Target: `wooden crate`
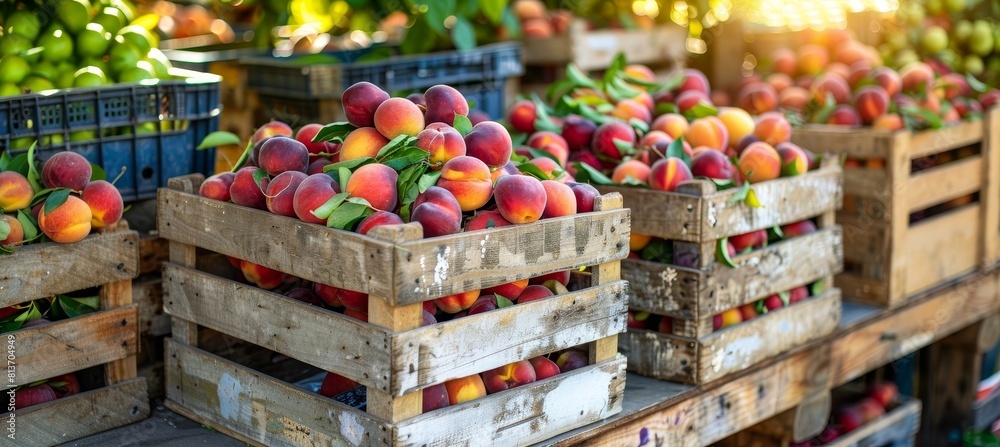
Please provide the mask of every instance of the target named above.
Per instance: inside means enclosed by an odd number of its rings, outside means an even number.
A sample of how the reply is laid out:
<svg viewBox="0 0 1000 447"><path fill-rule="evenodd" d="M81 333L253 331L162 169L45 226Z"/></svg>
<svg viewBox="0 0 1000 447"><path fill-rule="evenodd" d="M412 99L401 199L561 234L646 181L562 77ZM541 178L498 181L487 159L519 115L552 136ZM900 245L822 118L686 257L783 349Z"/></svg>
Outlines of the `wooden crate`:
<svg viewBox="0 0 1000 447"><path fill-rule="evenodd" d="M132 304L131 279L138 274L138 235L122 221L115 230L89 236L80 242L69 244L46 243L19 247L13 254L0 257L0 308L40 298L82 290L99 286L100 311L40 326L21 329L6 334L7 343L14 343L15 376L3 381L3 390L104 364L104 387L1 415L4 420L15 419L16 445L32 446L55 445L145 419L149 414L145 380L136 376L135 356L138 346L137 323L138 305Z"/></svg>
<svg viewBox="0 0 1000 447"><path fill-rule="evenodd" d="M983 121L969 122L938 130L915 132L891 132L830 126L809 126L793 130L792 142L815 151L842 154L851 159L883 161L884 168L844 168L844 205L837 215L837 222L844 227L845 249L845 272L836 278L836 283L849 299L883 307L896 307L914 294L927 290L992 263L997 257L1000 226L1000 151L997 138L983 128L1000 129L1000 113L991 110ZM967 147L978 148L979 154L911 173L911 164L917 159ZM975 193L979 193L979 200L911 224L909 214Z"/></svg>
<svg viewBox="0 0 1000 447"><path fill-rule="evenodd" d="M896 404L891 404L884 415L838 438L834 441L824 445L828 447L875 447L888 445L899 446L913 446L920 426L921 402L917 399L900 396Z"/></svg>
<svg viewBox="0 0 1000 447"><path fill-rule="evenodd" d="M548 38L532 38L523 40L524 58L525 65L564 67L571 62L584 71L607 69L619 52L624 53L629 63L640 64L657 64L681 60L687 56L684 45L686 29L671 25L658 26L650 29L617 30L613 29L597 30L589 30L586 21L577 19L572 21L566 33Z"/></svg>
<svg viewBox="0 0 1000 447"><path fill-rule="evenodd" d="M619 260L628 255L629 215L616 195L601 197L594 213L424 240L417 225L377 228L367 237L196 196L200 175L171 179L172 189L159 190L159 234L170 241L171 260L164 268L164 305L173 322L172 340L167 341L167 407L249 443L272 445L331 444L396 445L447 444L518 445L534 443L621 411L625 361L617 352L617 334L625 330L627 282L619 280ZM196 329L201 325L352 379L367 387L367 413L297 388L267 375L199 349ZM555 377L456 406L421 415L421 388L584 343L589 345L590 365ZM195 246L259 264L309 280L369 294L369 324L195 269ZM419 327L424 300L582 266L593 266L592 288L426 327ZM478 430L461 430L473 423Z"/></svg>
<svg viewBox="0 0 1000 447"><path fill-rule="evenodd" d="M841 304L839 290L829 290L811 299L723 330L713 332L713 315L819 280L832 284L832 276L842 268L842 241L840 228L832 223L841 195L841 171L835 160L828 160L821 168L801 176L764 182L753 186L763 207L752 208L742 203L730 204L736 190L717 191L711 182L699 180L683 185L674 193L622 187L602 187L605 192L621 192L626 206L633 210L633 232L672 240L675 261L683 255L695 268L631 259L622 260L622 277L630 282L630 308L673 317L673 334L636 329L619 338L621 351L629 358L629 370L641 375L693 384L708 383L828 334L838 327ZM791 239L733 258L735 268L715 262L714 251L717 239L817 217L819 231Z"/></svg>

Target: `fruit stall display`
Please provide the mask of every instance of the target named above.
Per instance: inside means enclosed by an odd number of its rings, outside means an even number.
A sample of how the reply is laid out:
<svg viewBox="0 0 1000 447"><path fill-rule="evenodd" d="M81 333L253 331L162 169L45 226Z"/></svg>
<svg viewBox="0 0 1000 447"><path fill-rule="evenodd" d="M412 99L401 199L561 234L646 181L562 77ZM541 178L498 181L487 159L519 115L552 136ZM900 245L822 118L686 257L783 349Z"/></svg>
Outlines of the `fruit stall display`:
<svg viewBox="0 0 1000 447"><path fill-rule="evenodd" d="M28 445L52 445L142 420L149 414L145 379L136 377L135 355L138 347L137 308L131 300L131 280L138 272L137 234L120 219L124 203L112 183L92 178L92 166L77 153L63 152L52 156L39 170L31 157L12 159L0 157L0 233L0 331L5 332L11 364L4 389L13 389L17 431ZM79 373L95 366L103 370L101 377L88 383Z"/></svg>
<svg viewBox="0 0 1000 447"><path fill-rule="evenodd" d="M202 180L200 176L172 179L173 188L159 191L158 229L171 245L171 261L164 268L165 310L174 320L172 339L167 346L167 406L235 437L269 443L292 443L305 430L321 442L420 443L435 441L518 443L539 441L621 411L625 359L617 354L617 334L625 330L627 284L619 279L619 261L627 255L628 215L616 194L600 196L592 186L545 180L533 163L511 163L512 141L506 129L491 120L472 125L465 99L452 87L437 85L425 91L426 113L409 99L390 96L371 83L359 83L343 92L346 121L323 126L312 136L316 173L310 175L310 147L288 136L291 128L275 122L261 128L247 149L246 166ZM330 373L320 395L289 387L277 379L199 350L196 330L200 325L281 353ZM229 256L254 288L196 269L196 247ZM569 270L590 266L591 285L569 292ZM215 395L234 385L253 390L253 403L241 392L221 407ZM259 407L264 426L228 413L231 409ZM455 431L471 421L495 421L479 430ZM238 230L253 221L258 235ZM339 267L304 260L338 260ZM311 415L332 412L333 417L318 420Z"/></svg>

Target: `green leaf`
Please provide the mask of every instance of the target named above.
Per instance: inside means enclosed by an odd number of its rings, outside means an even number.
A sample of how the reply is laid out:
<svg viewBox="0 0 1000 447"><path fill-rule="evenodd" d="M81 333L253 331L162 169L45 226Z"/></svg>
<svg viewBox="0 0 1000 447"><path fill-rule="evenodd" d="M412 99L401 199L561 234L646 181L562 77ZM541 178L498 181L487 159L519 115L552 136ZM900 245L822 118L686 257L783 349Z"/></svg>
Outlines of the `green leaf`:
<svg viewBox="0 0 1000 447"><path fill-rule="evenodd" d="M614 138L612 141L617 150L623 155L630 155L635 153L636 149L634 144L624 140Z"/></svg>
<svg viewBox="0 0 1000 447"><path fill-rule="evenodd" d="M649 124L642 120L638 118L631 118L627 121L633 128L637 133L644 134L649 132L650 128Z"/></svg>
<svg viewBox="0 0 1000 447"><path fill-rule="evenodd" d="M0 172L6 171L8 166L12 160L12 158L8 152L4 151L0 153Z"/></svg>
<svg viewBox="0 0 1000 447"><path fill-rule="evenodd" d="M545 104L538 98L534 96L533 101L536 106L536 118L534 122L535 129L540 131L543 130L551 131L558 134L561 133L561 127L555 124L550 118Z"/></svg>
<svg viewBox="0 0 1000 447"><path fill-rule="evenodd" d="M232 168L230 172L235 172L242 168L246 163L247 160L249 160L253 147L252 141L249 141L246 146L244 151L239 158Z"/></svg>
<svg viewBox="0 0 1000 447"><path fill-rule="evenodd" d="M266 170L262 168L257 168L253 174L253 179L258 187L261 188L261 184L263 180L269 178Z"/></svg>
<svg viewBox="0 0 1000 447"><path fill-rule="evenodd" d="M772 235L773 234L775 238L779 239L783 239L784 237L783 231L780 226L775 226L769 229Z"/></svg>
<svg viewBox="0 0 1000 447"><path fill-rule="evenodd" d="M427 22L429 27L440 35L446 35L445 21L455 8L455 0L423 0L422 3L427 6L427 10L423 17Z"/></svg>
<svg viewBox="0 0 1000 447"><path fill-rule="evenodd" d="M242 143L240 137L233 133L224 131L216 131L210 133L204 137L200 143L196 148L196 150L203 150L216 147L228 145L238 145Z"/></svg>
<svg viewBox="0 0 1000 447"><path fill-rule="evenodd" d="M24 212L24 210L19 210L17 216L18 221L21 223L24 235L24 239L26 241L35 239L39 234L36 220L28 214Z"/></svg>
<svg viewBox="0 0 1000 447"><path fill-rule="evenodd" d="M826 289L824 280L821 279L809 285L810 296L817 296L825 292L825 288Z"/></svg>
<svg viewBox="0 0 1000 447"><path fill-rule="evenodd" d="M433 48L437 40L433 30L432 30L425 19L417 18L407 32L407 36L419 36L422 38L403 38L400 47L400 51L404 54L410 55L415 54L421 54L426 53Z"/></svg>
<svg viewBox="0 0 1000 447"><path fill-rule="evenodd" d="M475 3L479 3L486 18L495 25L500 23L505 9L507 5L507 0L480 0Z"/></svg>
<svg viewBox="0 0 1000 447"><path fill-rule="evenodd" d="M538 149L532 148L528 149L530 155L534 158L548 158L554 161L561 166L560 160L554 155L548 152Z"/></svg>
<svg viewBox="0 0 1000 447"><path fill-rule="evenodd" d="M705 117L710 116L715 116L718 114L718 110L716 107L700 102L685 112L684 115L689 121L696 119Z"/></svg>
<svg viewBox="0 0 1000 447"><path fill-rule="evenodd" d="M989 88L987 85L980 81L974 76L970 74L966 74L966 79L967 83L972 90L978 93L982 93L986 92Z"/></svg>
<svg viewBox="0 0 1000 447"><path fill-rule="evenodd" d="M719 191L729 189L735 187L735 183L730 179L715 179L707 177L702 177L713 183Z"/></svg>
<svg viewBox="0 0 1000 447"><path fill-rule="evenodd" d="M97 310L96 307L92 307L79 300L62 295L57 295L56 300L59 307L68 318L71 318L91 313Z"/></svg>
<svg viewBox="0 0 1000 447"><path fill-rule="evenodd" d="M678 138L674 140L668 145L665 156L669 158L670 157L678 158L686 165L690 165L691 161L690 157L684 149L683 144L683 136L679 136Z"/></svg>
<svg viewBox="0 0 1000 447"><path fill-rule="evenodd" d="M425 164L429 157L428 153L414 146L410 146L405 148L398 152L392 157L382 160L382 164L386 165L397 171L400 171L416 163Z"/></svg>
<svg viewBox="0 0 1000 447"><path fill-rule="evenodd" d="M326 173L333 171L339 172L339 169L346 168L352 171L361 166L375 162L375 159L370 157L365 157L363 158L355 159L338 162L324 166L323 171ZM342 187L346 187L346 184L341 184Z"/></svg>
<svg viewBox="0 0 1000 447"><path fill-rule="evenodd" d="M905 116L911 117L923 122L931 129L940 129L943 125L943 118L939 115L929 110L910 106L901 108L901 113Z"/></svg>
<svg viewBox="0 0 1000 447"><path fill-rule="evenodd" d="M657 116L670 113L678 113L678 109L675 103L660 102L656 104L654 108L654 115Z"/></svg>
<svg viewBox="0 0 1000 447"><path fill-rule="evenodd" d="M758 314L765 314L769 311L768 310L764 303L764 302L763 298L762 300L758 300L755 304L755 309Z"/></svg>
<svg viewBox="0 0 1000 447"><path fill-rule="evenodd" d="M337 172L338 179L338 183L342 188L346 188L346 186L352 174L351 170L344 167L340 167Z"/></svg>
<svg viewBox="0 0 1000 447"><path fill-rule="evenodd" d="M34 156L34 151L37 144L32 143L27 152L28 174L26 176L34 191L43 190L43 188L40 183L40 176L36 168L36 164Z"/></svg>
<svg viewBox="0 0 1000 447"><path fill-rule="evenodd" d="M11 231L11 227L9 223L8 223L6 219L0 219L0 240L6 239L9 235Z"/></svg>
<svg viewBox="0 0 1000 447"><path fill-rule="evenodd" d="M654 239L649 242L642 250L639 255L641 259L653 262L668 263L672 263L672 242L660 239Z"/></svg>
<svg viewBox="0 0 1000 447"><path fill-rule="evenodd" d="M716 257L717 261L729 267L734 268L736 267L729 254L728 247L728 238L722 238L717 241L716 246Z"/></svg>
<svg viewBox="0 0 1000 447"><path fill-rule="evenodd" d="M477 42L474 29L471 23L466 19L462 17L456 17L456 21L451 31L451 37L455 48L461 51L466 50L471 50L477 46Z"/></svg>
<svg viewBox="0 0 1000 447"><path fill-rule="evenodd" d="M27 153L23 153L10 160L7 166L4 170L17 172L26 177L27 177L29 171L28 164L28 158Z"/></svg>
<svg viewBox="0 0 1000 447"><path fill-rule="evenodd" d="M784 306L788 306L790 303L790 292L786 291L782 292L779 292L778 295Z"/></svg>
<svg viewBox="0 0 1000 447"><path fill-rule="evenodd" d="M65 188L60 188L49 195L44 205L44 213L49 214L64 203L67 199L71 191Z"/></svg>
<svg viewBox="0 0 1000 447"><path fill-rule="evenodd" d="M570 63L566 69L566 77L574 84L579 87L591 88L597 90L601 90L600 86L584 72L578 68L575 64Z"/></svg>
<svg viewBox="0 0 1000 447"><path fill-rule="evenodd" d="M392 156L394 152L398 151L410 144L417 139L405 134L401 134L388 142L379 150L375 158L380 161L387 157Z"/></svg>
<svg viewBox="0 0 1000 447"><path fill-rule="evenodd" d="M598 170L587 164L580 162L575 162L574 166L576 170L576 176L575 178L578 182L602 185L614 185L613 181Z"/></svg>
<svg viewBox="0 0 1000 447"><path fill-rule="evenodd" d="M603 80L606 85L613 83L618 77L627 64L627 60L624 52L618 52L613 59L611 63L604 73Z"/></svg>
<svg viewBox="0 0 1000 447"><path fill-rule="evenodd" d="M434 171L423 174L418 181L418 187L419 193L423 193L430 187L435 185L441 175L441 171Z"/></svg>
<svg viewBox="0 0 1000 447"><path fill-rule="evenodd" d="M604 89L610 99L616 102L626 99L630 99L638 96L640 92L634 89L619 78L615 78L612 82L606 84Z"/></svg>
<svg viewBox="0 0 1000 447"><path fill-rule="evenodd" d="M467 136L473 129L473 125L470 120L467 116L463 115L456 114L454 119L453 126L463 137Z"/></svg>
<svg viewBox="0 0 1000 447"><path fill-rule="evenodd" d="M420 191L418 184L421 177L428 168L427 164L413 164L402 171L399 175L397 181L398 200L401 205L409 204L415 201Z"/></svg>
<svg viewBox="0 0 1000 447"><path fill-rule="evenodd" d="M523 163L515 166L522 174L531 176L536 178L540 180L551 180L551 177L543 171L537 166L531 163Z"/></svg>
<svg viewBox="0 0 1000 447"><path fill-rule="evenodd" d="M749 181L744 181L737 191L726 203L732 204L737 203L746 199L751 189Z"/></svg>
<svg viewBox="0 0 1000 447"><path fill-rule="evenodd" d="M337 140L341 142L345 136L357 128L355 126L347 122L337 122L328 124L318 131L314 137L312 142L320 142Z"/></svg>
<svg viewBox="0 0 1000 447"><path fill-rule="evenodd" d="M508 307L513 305L514 303L509 299L503 296L498 294L494 294L496 298L497 306L498 309Z"/></svg>
<svg viewBox="0 0 1000 447"><path fill-rule="evenodd" d="M358 198L353 198L342 204L333 211L330 215L327 222L327 226L330 227L348 231L352 230L355 224L375 211L364 199ZM360 201L365 203L358 203Z"/></svg>
<svg viewBox="0 0 1000 447"><path fill-rule="evenodd" d="M783 176L795 176L801 174L798 169L796 161L798 159L791 159L787 164L783 165L781 171Z"/></svg>
<svg viewBox="0 0 1000 447"><path fill-rule="evenodd" d="M569 79L562 79L553 83L552 83L546 91L546 99L552 100L555 98L566 99L570 99L567 95L578 85Z"/></svg>
<svg viewBox="0 0 1000 447"><path fill-rule="evenodd" d="M326 219L349 197L349 193L340 193L333 196L322 205L310 212L319 219Z"/></svg>
<svg viewBox="0 0 1000 447"><path fill-rule="evenodd" d="M92 171L92 174L90 180L91 182L101 180L107 180L106 174L102 167L94 163L90 163Z"/></svg>
<svg viewBox="0 0 1000 447"><path fill-rule="evenodd" d="M522 36L520 19L513 12L512 8L505 8L501 19L503 27L507 30L509 38L513 40L519 40ZM463 1L459 3L476 3L474 2L469 2Z"/></svg>

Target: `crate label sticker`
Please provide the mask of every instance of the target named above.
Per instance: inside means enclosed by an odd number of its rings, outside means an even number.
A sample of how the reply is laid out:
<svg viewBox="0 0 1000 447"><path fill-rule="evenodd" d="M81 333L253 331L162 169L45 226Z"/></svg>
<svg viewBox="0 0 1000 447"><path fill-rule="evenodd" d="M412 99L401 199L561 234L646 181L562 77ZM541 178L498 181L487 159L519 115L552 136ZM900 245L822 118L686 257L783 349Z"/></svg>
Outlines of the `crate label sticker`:
<svg viewBox="0 0 1000 447"><path fill-rule="evenodd" d="M225 418L229 420L237 420L240 412L240 395L242 391L242 385L236 378L227 373L223 373L219 380L219 384L217 388L217 393L219 400L219 406L220 414Z"/></svg>
<svg viewBox="0 0 1000 447"><path fill-rule="evenodd" d="M358 420L357 416L349 412L344 411L340 414L338 418L340 425L340 431L341 433L347 441L356 446L360 445L363 439L365 432L365 428ZM333 409L329 410L329 416L332 420L333 414Z"/></svg>

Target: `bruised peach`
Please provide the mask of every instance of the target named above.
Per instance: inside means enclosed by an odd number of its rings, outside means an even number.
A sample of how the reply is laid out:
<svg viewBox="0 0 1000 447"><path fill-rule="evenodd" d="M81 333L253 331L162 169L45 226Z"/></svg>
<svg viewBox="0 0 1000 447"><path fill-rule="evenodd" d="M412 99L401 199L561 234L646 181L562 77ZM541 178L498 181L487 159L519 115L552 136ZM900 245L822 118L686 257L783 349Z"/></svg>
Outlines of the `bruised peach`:
<svg viewBox="0 0 1000 447"><path fill-rule="evenodd" d="M422 413L426 413L437 409L446 407L450 404L450 400L447 387L444 383L425 387L422 391Z"/></svg>
<svg viewBox="0 0 1000 447"><path fill-rule="evenodd" d="M543 356L535 357L529 360L529 362L534 369L536 380L542 380L556 375L560 373L559 366L554 362L548 358Z"/></svg>
<svg viewBox="0 0 1000 447"><path fill-rule="evenodd" d="M123 200L117 188L112 184L104 180L97 180L87 184L81 195L81 199L90 207L92 214L91 224L93 228L103 228L115 224L121 219L124 208Z"/></svg>
<svg viewBox="0 0 1000 447"><path fill-rule="evenodd" d="M401 225L404 223L398 215L394 213L386 211L377 211L362 220L355 231L360 234L365 235L375 227L387 225Z"/></svg>
<svg viewBox="0 0 1000 447"><path fill-rule="evenodd" d="M743 137L753 133L756 125L753 118L749 113L742 109L734 107L720 107L717 117L724 125L728 133L729 147L735 146Z"/></svg>
<svg viewBox="0 0 1000 447"><path fill-rule="evenodd" d="M374 126L382 135L391 140L400 135L416 136L425 126L424 114L416 104L404 98L389 98L381 103L376 110L374 116Z"/></svg>
<svg viewBox="0 0 1000 447"><path fill-rule="evenodd" d="M472 305L480 295L480 289L451 295L435 299L434 302L437 307L442 311L453 314L470 308Z"/></svg>
<svg viewBox="0 0 1000 447"><path fill-rule="evenodd" d="M626 179L630 177L636 182L647 183L650 171L650 166L638 160L626 160L618 165L614 170L611 177L613 182L618 183L623 183Z"/></svg>
<svg viewBox="0 0 1000 447"><path fill-rule="evenodd" d="M344 91L341 98L345 114L348 122L357 127L373 127L375 120L375 114L378 108L382 103L390 98L389 94L369 82L360 82L353 85Z"/></svg>
<svg viewBox="0 0 1000 447"><path fill-rule="evenodd" d="M332 197L340 192L340 187L334 179L326 174L314 174L308 176L300 182L293 196L293 209L297 217L304 222L322 224L326 224L326 219L321 219L313 213L328 201Z"/></svg>
<svg viewBox="0 0 1000 447"><path fill-rule="evenodd" d="M443 164L456 157L466 155L466 144L464 139L458 131L446 124L440 122L436 122L429 125L417 135L416 146L421 149L429 153L429 162L432 169L440 169Z"/></svg>
<svg viewBox="0 0 1000 447"><path fill-rule="evenodd" d="M240 269L247 280L248 281L263 289L268 290L274 289L283 283L286 277L284 273L261 265L252 263L243 259L241 262Z"/></svg>
<svg viewBox="0 0 1000 447"><path fill-rule="evenodd" d="M536 106L534 102L527 100L518 100L510 107L508 115L508 121L517 132L524 133L532 133L536 131L534 123L536 119Z"/></svg>
<svg viewBox="0 0 1000 447"><path fill-rule="evenodd" d="M424 121L429 124L438 122L452 125L456 115L468 116L469 112L468 100L456 89L450 86L438 84L431 87L426 90L423 96L426 111L424 114Z"/></svg>
<svg viewBox="0 0 1000 447"><path fill-rule="evenodd" d="M268 183L265 193L266 198L265 201L267 209L275 214L292 217L296 216L294 208L294 199L295 193L300 184L308 177L305 173L297 171L286 171L279 174Z"/></svg>
<svg viewBox="0 0 1000 447"><path fill-rule="evenodd" d="M770 145L764 142L751 143L739 156L739 168L745 177L749 182L754 183L774 179L779 177L781 172L781 158L776 150Z"/></svg>
<svg viewBox="0 0 1000 447"><path fill-rule="evenodd" d="M794 144L790 143L779 145L776 149L781 159L781 176L791 176L800 175L806 173L808 169L808 160L804 151Z"/></svg>
<svg viewBox="0 0 1000 447"><path fill-rule="evenodd" d="M758 118L754 132L754 136L760 140L773 146L789 140L791 136L791 126L789 122L781 112L768 112L763 114Z"/></svg>
<svg viewBox="0 0 1000 447"><path fill-rule="evenodd" d="M577 115L569 115L564 118L564 123L561 134L570 151L577 151L589 146L597 126L594 122Z"/></svg>
<svg viewBox="0 0 1000 447"><path fill-rule="evenodd" d="M24 236L23 227L18 219L9 215L0 214L0 221L6 222L9 229L8 233L4 237L4 239L0 239L0 246L7 246L18 243L23 241ZM527 279L523 282L527 285Z"/></svg>
<svg viewBox="0 0 1000 447"><path fill-rule="evenodd" d="M491 394L535 382L536 376L534 369L528 361L523 360L487 371L482 374L486 389Z"/></svg>
<svg viewBox="0 0 1000 447"><path fill-rule="evenodd" d="M445 385L448 393L450 405L455 405L487 396L486 388L479 374L474 374L470 376L446 381Z"/></svg>
<svg viewBox="0 0 1000 447"><path fill-rule="evenodd" d="M513 149L512 140L507 130L501 124L491 121L487 121L475 125L470 133L465 136L465 141L468 155L479 159L493 170L504 166L509 162Z"/></svg>
<svg viewBox="0 0 1000 447"><path fill-rule="evenodd" d="M649 183L651 189L670 192L675 190L680 183L686 181L691 180L693 176L689 168L681 159L674 157L668 157L655 162L651 168Z"/></svg>
<svg viewBox="0 0 1000 447"><path fill-rule="evenodd" d="M749 84L741 88L737 96L737 103L739 107L754 115L774 110L777 106L778 98L778 94L771 85L761 82Z"/></svg>
<svg viewBox="0 0 1000 447"><path fill-rule="evenodd" d="M546 206L547 195L544 187L538 179L523 175L511 175L498 178L494 188L494 195L498 210L505 219L514 224L519 224L535 222L541 218Z"/></svg>
<svg viewBox="0 0 1000 447"><path fill-rule="evenodd" d="M588 213L593 211L594 205L596 198L600 196L600 192L596 188L591 185L583 183L569 183L569 185L574 194L576 201L578 213Z"/></svg>
<svg viewBox="0 0 1000 447"><path fill-rule="evenodd" d="M341 161L345 161L369 157L374 157L378 154L379 150L390 141L376 129L371 127L363 127L351 131L345 138L340 151L339 156Z"/></svg>
<svg viewBox="0 0 1000 447"><path fill-rule="evenodd" d="M554 180L545 180L541 182L546 194L546 202L542 216L543 218L547 218L565 216L570 216L576 214L576 202L575 197L571 188L565 184Z"/></svg>
<svg viewBox="0 0 1000 447"><path fill-rule="evenodd" d="M870 124L878 117L888 112L889 103L889 96L881 86L873 85L869 85L861 88L856 92L854 100L854 105L863 123Z"/></svg>
<svg viewBox="0 0 1000 447"><path fill-rule="evenodd" d="M692 176L705 177L716 179L734 179L736 175L737 171L735 167L727 156L720 151L710 150L706 150L695 155L691 162L690 168Z"/></svg>
<svg viewBox="0 0 1000 447"><path fill-rule="evenodd" d="M676 139L685 134L689 126L688 121L681 115L673 113L670 113L661 115L654 120L650 128L651 130L657 130L665 132L672 139Z"/></svg>
<svg viewBox="0 0 1000 447"><path fill-rule="evenodd" d="M555 362L559 367L561 372L564 373L584 367L588 364L587 358L581 351L569 350L560 354L557 358Z"/></svg>
<svg viewBox="0 0 1000 447"><path fill-rule="evenodd" d="M382 164L373 163L359 167L351 175L344 190L352 197L365 198L374 209L389 211L395 209L397 202L397 190L396 185L398 178L397 172L390 167Z"/></svg>
<svg viewBox="0 0 1000 447"><path fill-rule="evenodd" d="M458 156L444 164L437 185L451 192L458 201L462 211L472 211L480 208L488 202L492 196L493 189L489 167L479 159L468 156Z"/></svg>
<svg viewBox="0 0 1000 447"><path fill-rule="evenodd" d="M199 189L199 195L216 200L227 202L231 200L230 189L235 177L234 172L223 172L211 176L203 181Z"/></svg>
<svg viewBox="0 0 1000 447"><path fill-rule="evenodd" d="M511 225L498 211L481 211L476 213L476 215L466 223L465 230L468 231L472 231Z"/></svg>
<svg viewBox="0 0 1000 447"><path fill-rule="evenodd" d="M459 203L451 192L441 187L433 186L418 196L412 207L411 222L419 222L423 228L423 237L428 238L457 233L461 231L462 213Z"/></svg>
<svg viewBox="0 0 1000 447"><path fill-rule="evenodd" d="M809 93L807 89L797 86L791 86L780 92L778 98L778 105L782 108L800 111L804 109L810 99Z"/></svg>
<svg viewBox="0 0 1000 447"><path fill-rule="evenodd" d="M694 147L703 146L709 147L721 151L725 150L729 144L729 133L724 123L717 116L709 116L696 119L690 123L690 126L684 136L685 141L689 143Z"/></svg>
<svg viewBox="0 0 1000 447"><path fill-rule="evenodd" d="M633 99L625 99L618 102L610 113L610 115L618 118L624 121L628 121L631 119L637 119L646 123L650 123L652 119L650 109L645 105Z"/></svg>
<svg viewBox="0 0 1000 447"><path fill-rule="evenodd" d="M20 210L28 207L34 194L33 188L26 177L15 171L5 171L0 173L0 209L9 212Z"/></svg>
<svg viewBox="0 0 1000 447"><path fill-rule="evenodd" d="M807 44L798 48L797 67L798 74L810 74L814 75L819 73L829 64L829 54L826 48L813 44Z"/></svg>
<svg viewBox="0 0 1000 447"><path fill-rule="evenodd" d="M66 188L76 191L82 191L83 189L90 180L92 173L92 168L89 162L81 154L66 151L57 153L50 157L43 166L41 174L41 178L46 187L51 188Z"/></svg>
<svg viewBox="0 0 1000 447"><path fill-rule="evenodd" d="M481 295L496 294L513 301L529 286L529 279L524 279L504 284L483 289L482 288Z"/></svg>

